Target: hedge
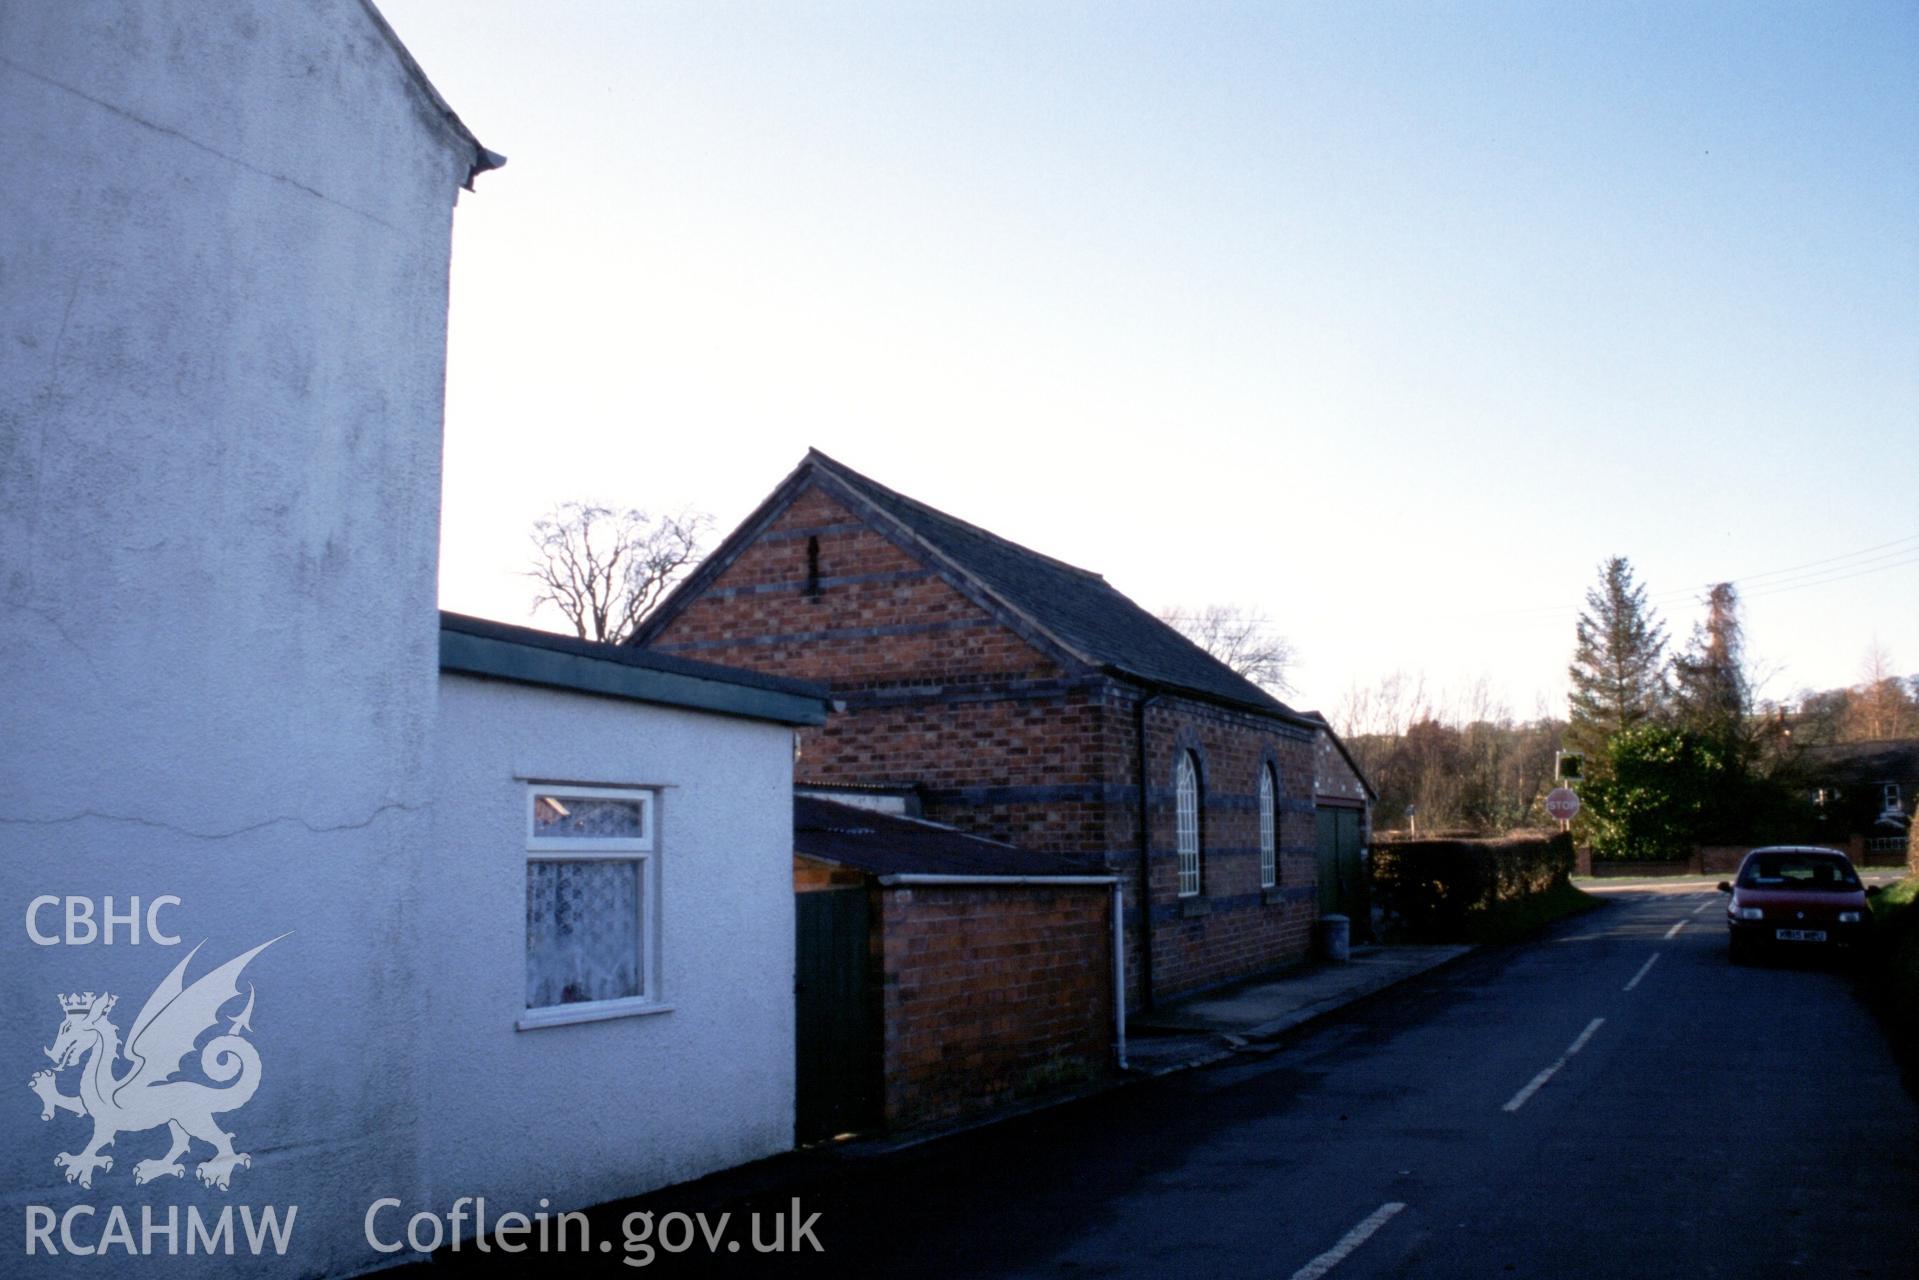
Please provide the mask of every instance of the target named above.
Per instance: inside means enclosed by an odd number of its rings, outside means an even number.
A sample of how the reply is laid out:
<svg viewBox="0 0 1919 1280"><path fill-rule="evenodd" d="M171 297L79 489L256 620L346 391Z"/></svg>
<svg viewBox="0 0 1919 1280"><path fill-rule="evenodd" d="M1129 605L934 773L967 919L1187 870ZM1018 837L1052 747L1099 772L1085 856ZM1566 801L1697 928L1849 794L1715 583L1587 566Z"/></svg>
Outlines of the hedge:
<svg viewBox="0 0 1919 1280"><path fill-rule="evenodd" d="M1568 885L1574 865L1574 847L1570 834L1556 833L1488 839L1440 839L1375 842L1372 854L1372 901L1383 913L1388 927L1418 938L1453 938L1463 934L1470 914L1513 903Z"/></svg>

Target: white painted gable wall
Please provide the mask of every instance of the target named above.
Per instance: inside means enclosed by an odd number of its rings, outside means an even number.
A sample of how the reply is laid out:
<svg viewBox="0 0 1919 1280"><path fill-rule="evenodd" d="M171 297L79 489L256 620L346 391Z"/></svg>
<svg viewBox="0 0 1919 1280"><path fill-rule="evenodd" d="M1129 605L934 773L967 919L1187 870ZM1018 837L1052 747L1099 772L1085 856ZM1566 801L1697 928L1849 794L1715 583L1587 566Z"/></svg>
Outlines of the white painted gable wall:
<svg viewBox="0 0 1919 1280"><path fill-rule="evenodd" d="M26 1205L142 1208L298 1205L294 1259L180 1258L179 1273L341 1274L381 1261L361 1235L366 1205L389 1194L426 1209L438 1194L545 1195L571 1204L633 1191L787 1145L791 1121L790 737L768 725L438 676L435 592L450 207L472 160L357 0L61 0L0 6L0 747L0 1064L15 1082L0 1102L0 1253L21 1266ZM263 1078L257 1097L223 1120L252 1160L225 1193L172 1177L135 1187L132 1165L165 1149L164 1130L122 1134L91 1190L65 1182L51 1157L82 1145L88 1124L64 1113L45 1123L24 1084L61 1021L56 992L114 990L121 1032L168 969L204 938L194 975L291 929L248 968ZM673 783L663 810L671 1015L515 1033L524 884L515 769L587 767ZM35 945L23 924L35 896L181 898L160 920L183 944ZM35 1257L34 1274L101 1273L100 1259Z"/></svg>

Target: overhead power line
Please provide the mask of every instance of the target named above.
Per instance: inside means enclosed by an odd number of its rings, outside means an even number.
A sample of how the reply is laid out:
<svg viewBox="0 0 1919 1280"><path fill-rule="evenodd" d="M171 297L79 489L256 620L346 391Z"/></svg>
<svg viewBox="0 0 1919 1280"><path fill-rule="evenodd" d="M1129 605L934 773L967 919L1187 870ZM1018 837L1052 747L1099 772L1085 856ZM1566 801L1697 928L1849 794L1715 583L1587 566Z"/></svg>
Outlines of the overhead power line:
<svg viewBox="0 0 1919 1280"><path fill-rule="evenodd" d="M1698 599L1721 581L1731 583L1746 600L1835 583L1919 564L1919 533L1845 553L1799 564L1710 582L1692 587L1647 594L1647 604L1664 605ZM1570 619L1582 611L1584 604L1543 606L1489 611L1482 615L1531 620Z"/></svg>

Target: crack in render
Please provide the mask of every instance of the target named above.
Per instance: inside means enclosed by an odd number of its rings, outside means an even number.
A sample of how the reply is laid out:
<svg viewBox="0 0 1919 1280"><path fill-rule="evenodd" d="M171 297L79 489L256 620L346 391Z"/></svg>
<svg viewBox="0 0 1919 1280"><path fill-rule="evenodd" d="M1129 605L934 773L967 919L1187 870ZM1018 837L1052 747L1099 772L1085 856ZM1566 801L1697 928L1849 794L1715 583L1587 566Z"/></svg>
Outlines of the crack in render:
<svg viewBox="0 0 1919 1280"><path fill-rule="evenodd" d="M97 680L101 674L100 668L87 648L67 630L59 616L51 610L39 607L11 597L0 597L0 606L40 619L60 637L81 659Z"/></svg>
<svg viewBox="0 0 1919 1280"><path fill-rule="evenodd" d="M291 177L264 168L223 152L181 131L150 121L131 111L40 73L1 55L0 64L26 77L71 95L161 135L173 138L230 164L268 179L286 184L308 195L360 217L397 234L399 228L372 213L337 199Z"/></svg>
<svg viewBox="0 0 1919 1280"><path fill-rule="evenodd" d="M90 810L55 818L0 817L0 826L53 826L66 825L91 819L153 828L197 840L222 841L253 833L280 824L297 824L313 834L327 834L368 828L389 812L417 813L430 809L430 804L411 805L394 802L380 805L364 820L322 826L294 816L278 816L227 831L211 832L196 831L158 820L135 816L105 813Z"/></svg>

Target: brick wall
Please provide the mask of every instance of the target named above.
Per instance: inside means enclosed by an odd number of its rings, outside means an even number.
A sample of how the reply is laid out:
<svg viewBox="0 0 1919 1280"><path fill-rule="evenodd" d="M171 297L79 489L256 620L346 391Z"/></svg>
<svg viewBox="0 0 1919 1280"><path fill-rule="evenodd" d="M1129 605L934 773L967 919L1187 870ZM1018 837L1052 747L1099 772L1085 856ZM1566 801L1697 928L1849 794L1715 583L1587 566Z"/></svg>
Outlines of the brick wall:
<svg viewBox="0 0 1919 1280"><path fill-rule="evenodd" d="M1263 717L1169 695L1149 704L1146 719L1152 914L1151 965L1155 999L1189 992L1301 959L1308 953L1317 906L1312 734ZM1128 999L1142 1000L1137 903L1137 692L1119 687L1107 703L1108 780L1121 785L1108 809L1114 863L1128 881ZM1192 750L1200 762L1202 883L1197 898L1179 898L1174 774L1180 753ZM1269 891L1260 885L1258 775L1269 764L1277 777L1277 885Z"/></svg>
<svg viewBox="0 0 1919 1280"><path fill-rule="evenodd" d="M1059 667L882 534L864 524L830 495L814 487L801 494L695 599L666 626L650 647L662 652L826 682L839 692L1059 676ZM817 575L809 547L817 544Z"/></svg>
<svg viewBox="0 0 1919 1280"><path fill-rule="evenodd" d="M882 534L862 523L836 499L815 487L800 494L653 641L658 651L826 682L846 707L821 728L801 731L797 777L820 784L909 782L921 785L926 817L1024 847L1103 863L1097 700L1106 681L1071 675Z"/></svg>
<svg viewBox="0 0 1919 1280"><path fill-rule="evenodd" d="M1154 701L1147 715L1153 926L1153 988L1158 999L1302 959L1308 952L1317 908L1313 736L1265 718L1170 695ZM922 782L926 817L1024 848L1080 858L1092 870L1113 870L1125 878L1129 1001L1143 1000L1138 911L1136 708L1141 694L1120 682L1105 679L1097 688L1058 693L1005 690L991 699L856 707L836 716L803 747L799 770L808 781L841 782L913 779ZM1196 900L1178 899L1173 771L1179 754L1193 749L1202 763L1202 892ZM1258 775L1269 764L1277 777L1278 882L1270 892L1260 885Z"/></svg>
<svg viewBox="0 0 1919 1280"><path fill-rule="evenodd" d="M1113 1070L1111 892L1105 886L1033 887L916 886L881 890L881 936L885 1118L889 1127L902 1128L949 1120L1028 1097L1095 1082Z"/></svg>
<svg viewBox="0 0 1919 1280"><path fill-rule="evenodd" d="M1321 732L1315 744L1315 795L1321 799L1340 800L1364 804L1367 798L1364 785L1330 735Z"/></svg>
<svg viewBox="0 0 1919 1280"><path fill-rule="evenodd" d="M1097 866L1104 848L1099 740L1103 727L1095 690L1046 684L975 689L963 697L933 689L883 701L848 698L848 708L802 738L798 774L810 783L911 781L919 785L925 817L1033 850L1080 857Z"/></svg>

